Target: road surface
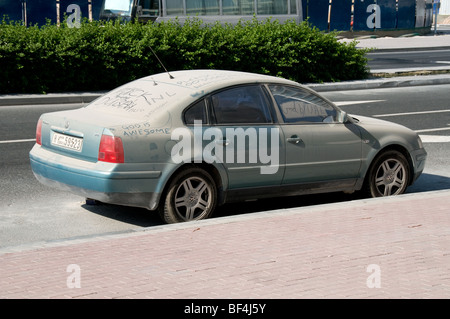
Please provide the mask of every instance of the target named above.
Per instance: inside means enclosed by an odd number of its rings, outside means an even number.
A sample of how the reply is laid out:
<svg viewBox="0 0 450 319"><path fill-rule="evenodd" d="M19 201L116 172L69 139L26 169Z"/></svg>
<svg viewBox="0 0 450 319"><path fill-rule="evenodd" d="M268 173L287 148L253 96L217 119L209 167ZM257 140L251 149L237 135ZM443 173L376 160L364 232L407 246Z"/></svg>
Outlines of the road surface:
<svg viewBox="0 0 450 319"><path fill-rule="evenodd" d="M38 183L31 172L28 154L34 143L36 122L41 113L52 111L79 108L80 104L50 105L6 106L0 107L0 173L2 177L0 184L0 248L27 244L42 241L58 241L66 238L81 237L131 231L162 224L158 216L144 209L105 205L91 206L85 205L84 198L44 186ZM450 85L433 86L330 92L322 93L349 113L376 117L399 123L419 132L429 154L425 172L414 186L409 188L407 192L423 192L441 189L450 189L450 173L448 169L450 161ZM268 200L226 205L217 211L215 218L236 214L352 200L358 200L350 195L335 193Z"/></svg>

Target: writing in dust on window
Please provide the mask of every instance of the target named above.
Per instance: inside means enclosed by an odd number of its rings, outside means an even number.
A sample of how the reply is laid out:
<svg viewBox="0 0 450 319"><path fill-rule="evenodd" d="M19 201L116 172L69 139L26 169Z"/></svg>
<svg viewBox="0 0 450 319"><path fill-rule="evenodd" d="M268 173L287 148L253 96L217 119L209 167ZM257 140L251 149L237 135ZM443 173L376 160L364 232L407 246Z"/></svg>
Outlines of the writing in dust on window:
<svg viewBox="0 0 450 319"><path fill-rule="evenodd" d="M152 92L137 88L125 88L120 90L119 90L113 94L106 96L101 100L99 101L103 106L111 107L129 112L149 112L149 107L153 110L158 109L166 104L170 98L174 97L176 93L168 91L156 92Z"/></svg>
<svg viewBox="0 0 450 319"><path fill-rule="evenodd" d="M298 120L316 118L324 118L328 116L328 115L325 109L314 104L309 103L301 100L289 100L281 104L281 108L285 119L290 120Z"/></svg>

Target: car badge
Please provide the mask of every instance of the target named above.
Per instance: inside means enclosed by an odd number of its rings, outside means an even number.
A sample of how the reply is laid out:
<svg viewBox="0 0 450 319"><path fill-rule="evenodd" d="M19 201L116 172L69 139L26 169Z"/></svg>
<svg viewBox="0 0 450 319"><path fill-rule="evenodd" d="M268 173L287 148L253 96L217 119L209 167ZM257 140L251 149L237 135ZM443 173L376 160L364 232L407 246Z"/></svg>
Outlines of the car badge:
<svg viewBox="0 0 450 319"><path fill-rule="evenodd" d="M68 129L70 124L67 120L65 123L65 128Z"/></svg>

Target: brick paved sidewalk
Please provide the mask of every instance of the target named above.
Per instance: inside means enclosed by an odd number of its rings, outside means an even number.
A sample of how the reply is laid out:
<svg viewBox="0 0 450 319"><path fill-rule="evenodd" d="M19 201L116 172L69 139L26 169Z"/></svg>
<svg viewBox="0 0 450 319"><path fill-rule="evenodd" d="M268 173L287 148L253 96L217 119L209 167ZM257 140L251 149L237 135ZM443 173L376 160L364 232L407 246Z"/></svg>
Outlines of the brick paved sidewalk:
<svg viewBox="0 0 450 319"><path fill-rule="evenodd" d="M144 231L84 239L72 240L0 250L0 298L244 298L450 298L450 229L449 190L405 195L394 198L370 199L226 217L182 224L151 227Z"/></svg>

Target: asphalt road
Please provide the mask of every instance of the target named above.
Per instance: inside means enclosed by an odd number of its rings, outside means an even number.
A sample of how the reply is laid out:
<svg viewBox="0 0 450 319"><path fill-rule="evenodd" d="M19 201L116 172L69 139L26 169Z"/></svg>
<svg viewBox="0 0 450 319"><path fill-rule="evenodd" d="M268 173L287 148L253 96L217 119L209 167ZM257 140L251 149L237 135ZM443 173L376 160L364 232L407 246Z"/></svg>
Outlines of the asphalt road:
<svg viewBox="0 0 450 319"><path fill-rule="evenodd" d="M2 177L0 181L0 248L27 244L42 241L58 241L66 238L90 236L101 234L131 231L162 224L159 218L147 210L109 205L87 206L83 198L38 184L30 169L28 154L34 143L35 128L38 117L42 113L52 111L77 108L82 105L71 105L55 105L0 107L0 173ZM411 193L450 188L449 158L450 154L450 85L333 92L322 93L350 113L376 117L399 123L419 132L423 139L429 155L425 172L415 185L407 190ZM356 200L355 196L335 193L260 201L226 205L216 213L215 218L228 215L351 200Z"/></svg>
<svg viewBox="0 0 450 319"><path fill-rule="evenodd" d="M437 47L403 48L390 48L388 49L384 48L378 49L367 54L368 59L369 57L368 65L372 72L383 72L387 70L407 71L422 70L450 70L450 49L444 42L442 47ZM450 35L450 26L446 25L438 25L437 31L437 35ZM432 28L431 33L427 36L434 37L434 28Z"/></svg>
<svg viewBox="0 0 450 319"><path fill-rule="evenodd" d="M411 70L418 69L435 70L450 69L450 49L422 49L418 50L410 50L412 51L402 50L395 51L393 50L367 53L368 60L368 65L372 72L381 72L384 70L396 69L403 70Z"/></svg>

